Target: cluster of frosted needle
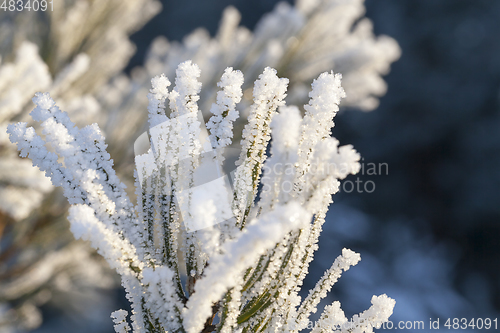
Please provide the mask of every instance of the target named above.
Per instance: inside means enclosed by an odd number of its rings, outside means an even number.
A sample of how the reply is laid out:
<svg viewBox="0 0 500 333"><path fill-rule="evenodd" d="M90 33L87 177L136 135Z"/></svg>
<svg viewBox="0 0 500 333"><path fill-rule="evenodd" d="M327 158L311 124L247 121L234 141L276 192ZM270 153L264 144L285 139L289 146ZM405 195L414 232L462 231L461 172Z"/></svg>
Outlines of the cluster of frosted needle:
<svg viewBox="0 0 500 333"><path fill-rule="evenodd" d="M277 76L276 70L267 67L255 82L253 90L253 103L242 135L240 156L231 175L224 175L224 153L232 143L234 122L238 116L236 108L242 97L243 74L231 68L226 69L218 85L220 89L211 110L212 116L207 126L211 133L207 135L197 103L201 89L199 68L189 60L179 65L174 87L169 91L170 81L164 75L153 78L149 96L149 150L136 157L136 183L137 205L133 205L115 171L100 130L96 124L78 129L46 93L37 93L33 100L36 105L30 116L42 126L41 136L25 123L9 125L10 140L16 143L22 157L27 157L58 186L62 187L71 205L69 219L74 237L88 240L120 275L132 308L131 316L122 309L112 314L117 333L134 332L297 332L310 327L309 317L343 272L359 262L360 255L345 248L305 299L301 299L299 292L315 250L332 194L338 192L341 179L359 171L359 154L350 146L342 146L330 135L334 117L344 95L339 74L323 73L313 83L303 118L298 107L284 105L288 80ZM395 301L384 295L373 297L370 309L348 320L337 301L325 308L320 318L314 325L314 332L370 332L390 318ZM215 171L216 177L209 177L211 166Z"/></svg>

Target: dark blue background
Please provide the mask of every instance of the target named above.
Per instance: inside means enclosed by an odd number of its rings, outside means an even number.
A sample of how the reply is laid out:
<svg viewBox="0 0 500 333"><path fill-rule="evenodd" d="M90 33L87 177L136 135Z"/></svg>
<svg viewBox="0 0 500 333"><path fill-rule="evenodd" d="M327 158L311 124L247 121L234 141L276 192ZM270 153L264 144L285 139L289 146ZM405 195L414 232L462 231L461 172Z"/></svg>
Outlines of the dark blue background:
<svg viewBox="0 0 500 333"><path fill-rule="evenodd" d="M389 88L378 109L368 113L355 110L343 110L337 117L334 134L342 144L352 143L367 162L389 164L389 174L376 176L359 176L365 180L372 180L377 184L375 193L341 193L336 195L321 238L317 261L311 267L311 276L304 284L309 289L340 252L342 247L349 247L361 253L363 259L357 267L346 273L334 290L330 300L340 299L348 315L368 308L371 295L385 292L397 300L394 320L429 320L425 317L454 316L483 317L498 315L500 308L500 198L498 194L500 185L500 0L366 0L367 16L373 21L375 33L388 35L396 39L402 49L402 55L385 78ZM147 48L156 36L163 35L172 40L179 40L198 26L206 27L214 36L223 10L228 4L237 7L242 15L242 24L252 29L263 14L272 10L277 1L186 0L182 1L163 1L163 11L131 38L138 49L127 70L142 64Z"/></svg>
<svg viewBox="0 0 500 333"><path fill-rule="evenodd" d="M382 98L380 108L370 113L356 111L340 113L333 133L343 143L352 143L367 161L389 163L390 173L376 178L377 190L371 194L341 194L334 199L360 210L380 224L397 223L409 224L411 229L419 231L421 237L429 236L435 243L448 244L453 251L454 268L448 276L456 290L467 298L472 297L469 275L479 273L490 291L490 299L484 300L500 310L499 248L500 244L500 173L499 169L500 155L500 2L489 0L367 0L367 16L373 21L376 34L386 34L396 39L402 49L402 58L393 64L391 72L385 79L389 87L387 95ZM132 60L129 68L141 64L147 47L156 35L163 35L177 41L197 27L204 26L214 35L223 9L230 4L238 8L242 14L242 24L252 29L262 14L272 10L276 1L211 1L189 0L185 1L163 1L165 10L132 38L139 48L137 54ZM370 239L359 248L369 248Z"/></svg>

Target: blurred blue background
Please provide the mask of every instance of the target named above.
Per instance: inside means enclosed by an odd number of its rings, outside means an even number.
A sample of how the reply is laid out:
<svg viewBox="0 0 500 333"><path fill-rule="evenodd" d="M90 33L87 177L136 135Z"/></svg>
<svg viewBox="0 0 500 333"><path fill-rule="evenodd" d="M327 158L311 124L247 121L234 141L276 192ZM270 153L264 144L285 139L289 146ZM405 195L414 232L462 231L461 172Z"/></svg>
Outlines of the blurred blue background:
<svg viewBox="0 0 500 333"><path fill-rule="evenodd" d="M367 16L373 21L375 33L388 35L396 39L402 49L402 58L392 65L390 74L385 77L389 89L377 109L372 112L345 110L338 115L333 133L343 144L353 144L363 157L365 163L387 163L389 171L374 175L359 175L360 182L372 181L376 186L374 193L342 193L335 195L320 242L320 249L305 285L306 289L311 288L345 246L361 253L362 261L343 276L326 301L340 300L348 316L368 309L372 295L386 293L397 300L393 321L425 321L425 331L429 331L429 320L441 319L441 329L446 318L499 318L500 300L499 250L500 246L500 111L500 0L366 0ZM226 1L186 0L182 1L163 1L164 10L131 38L139 49L127 69L141 65L147 48L156 36L163 35L172 40L179 40L194 29L203 25L214 35L224 7L234 5L242 13L242 24L252 29L262 15L272 10L276 0ZM50 332L52 327L49 319L38 332Z"/></svg>

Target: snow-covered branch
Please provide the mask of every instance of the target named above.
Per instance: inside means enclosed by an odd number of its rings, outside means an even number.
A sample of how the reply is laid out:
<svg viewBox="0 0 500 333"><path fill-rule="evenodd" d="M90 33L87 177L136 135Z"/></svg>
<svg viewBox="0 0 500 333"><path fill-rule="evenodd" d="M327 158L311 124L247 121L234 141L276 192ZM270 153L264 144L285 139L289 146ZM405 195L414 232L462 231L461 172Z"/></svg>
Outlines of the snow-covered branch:
<svg viewBox="0 0 500 333"><path fill-rule="evenodd" d="M123 310L112 313L116 332L220 332L298 332L342 273L359 262L360 255L346 248L303 301L298 294L314 253L325 214L341 180L359 170L359 154L350 146L338 146L339 142L330 136L333 120L344 92L340 85L341 75L323 72L313 83L310 103L304 106L305 116L301 117L298 107L284 105L288 79L279 78L275 69L266 68L254 85L254 100L242 138L242 149L232 185L221 169L221 155L232 139L232 123L237 116L236 105L241 99L242 73L229 68L222 75L217 102L213 105L209 136L199 118L200 68L189 60L179 65L174 88L169 91L170 82L164 75L153 78L149 97L150 146L147 152L136 157L137 203L134 209L115 172L100 130L96 124L78 129L47 94L37 93L33 100L36 106L30 116L42 126L41 136L24 122L8 126L11 141L16 143L21 156L28 157L58 186L62 187L71 205L69 219L74 237L88 240L120 275L132 307L131 328L127 322L127 313ZM395 301L383 295L372 299L372 308L352 318L358 330L369 332L389 318ZM320 324L326 324L333 318L335 326L346 322L339 302L324 309Z"/></svg>

